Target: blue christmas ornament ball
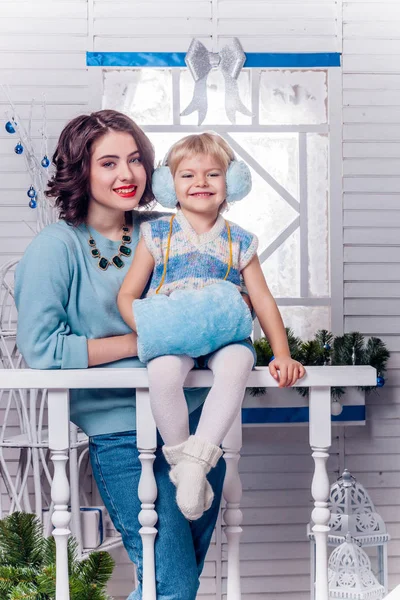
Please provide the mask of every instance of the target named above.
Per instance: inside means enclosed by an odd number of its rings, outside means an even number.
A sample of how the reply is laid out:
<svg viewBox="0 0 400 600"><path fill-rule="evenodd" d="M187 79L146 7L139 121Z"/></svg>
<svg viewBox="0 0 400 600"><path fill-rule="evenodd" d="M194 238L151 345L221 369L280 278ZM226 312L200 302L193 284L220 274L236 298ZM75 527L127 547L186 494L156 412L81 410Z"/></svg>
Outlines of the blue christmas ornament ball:
<svg viewBox="0 0 400 600"><path fill-rule="evenodd" d="M377 387L383 387L385 383L385 381L384 377L380 376L378 376L377 379Z"/></svg>
<svg viewBox="0 0 400 600"><path fill-rule="evenodd" d="M37 202L35 201L37 200L31 199L29 203L29 206L31 209L35 209L37 206Z"/></svg>
<svg viewBox="0 0 400 600"><path fill-rule="evenodd" d="M8 121L5 126L6 131L10 134L11 134L15 133L15 129L13 125L10 121Z"/></svg>
<svg viewBox="0 0 400 600"><path fill-rule="evenodd" d="M324 348L327 352L328 351L331 349L331 346L327 343L324 344Z"/></svg>
<svg viewBox="0 0 400 600"><path fill-rule="evenodd" d="M50 164L50 161L46 154L42 159L41 164L43 168L48 168Z"/></svg>
<svg viewBox="0 0 400 600"><path fill-rule="evenodd" d="M14 149L15 153L19 155L23 153L24 149L21 143L19 142L15 147Z"/></svg>
<svg viewBox="0 0 400 600"><path fill-rule="evenodd" d="M27 192L28 197L32 199L36 198L37 193L33 186L30 186L29 190Z"/></svg>

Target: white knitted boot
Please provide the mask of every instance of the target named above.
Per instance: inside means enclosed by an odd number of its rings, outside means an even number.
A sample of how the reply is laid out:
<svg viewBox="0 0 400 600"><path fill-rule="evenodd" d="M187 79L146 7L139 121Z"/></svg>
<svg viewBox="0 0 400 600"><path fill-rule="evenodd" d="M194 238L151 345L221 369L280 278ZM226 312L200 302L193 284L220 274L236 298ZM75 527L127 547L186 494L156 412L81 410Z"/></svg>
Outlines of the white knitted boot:
<svg viewBox="0 0 400 600"><path fill-rule="evenodd" d="M183 452L186 442L186 441L174 446L170 446L164 445L162 449L164 456L168 464L173 467L177 465L179 461L183 458Z"/></svg>
<svg viewBox="0 0 400 600"><path fill-rule="evenodd" d="M217 446L206 441L196 436L190 436L185 445L182 458L171 470L170 474L170 478L177 488L177 503L183 515L190 520L197 520L203 515L204 511L209 509L212 503L214 496L213 491L206 477L211 468L215 467L222 454L222 450Z"/></svg>
<svg viewBox="0 0 400 600"><path fill-rule="evenodd" d="M183 459L187 458L184 453L184 449L187 442L184 442L180 444L175 446L168 446L164 445L162 449L165 458L168 463L172 468L169 475L171 480L176 487L177 483L177 480L173 472L177 464ZM213 501L214 495L211 485L207 479L205 480L204 501L204 505L203 509L204 511L208 510L211 506Z"/></svg>

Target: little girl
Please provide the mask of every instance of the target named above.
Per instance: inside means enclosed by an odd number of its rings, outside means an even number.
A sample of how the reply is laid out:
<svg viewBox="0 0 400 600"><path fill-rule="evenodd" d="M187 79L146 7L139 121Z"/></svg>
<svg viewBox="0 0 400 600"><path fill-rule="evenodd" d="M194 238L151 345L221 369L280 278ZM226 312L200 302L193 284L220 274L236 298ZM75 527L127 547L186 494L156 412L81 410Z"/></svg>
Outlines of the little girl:
<svg viewBox="0 0 400 600"><path fill-rule="evenodd" d="M235 160L233 151L223 138L213 133L203 133L186 137L172 146L166 158L166 163L172 175L177 213L141 224L141 237L132 263L118 296L119 309L126 323L137 330L131 303L140 298L151 276L147 297L159 293L169 295L176 290L203 288L226 279L241 292L243 280L252 305L262 327L272 346L275 358L269 365L272 376L279 381L280 387L292 385L305 374L304 367L290 357L285 330L278 308L268 288L256 253L258 242L256 236L231 222L225 221L221 214L230 198L226 183L227 171L234 164L247 167ZM184 516L191 520L198 519L212 504L213 492L206 478L207 473L216 465L222 454L220 445L233 423L241 407L249 374L255 363L255 352L250 340L243 340L223 347L208 355L196 360L186 355L159 356L147 363L151 406L155 421L164 442L163 450L165 458L171 466L170 477L177 489L177 503ZM213 371L214 382L205 402L196 434L189 437L188 411L183 389L184 382L190 370L200 365Z"/></svg>

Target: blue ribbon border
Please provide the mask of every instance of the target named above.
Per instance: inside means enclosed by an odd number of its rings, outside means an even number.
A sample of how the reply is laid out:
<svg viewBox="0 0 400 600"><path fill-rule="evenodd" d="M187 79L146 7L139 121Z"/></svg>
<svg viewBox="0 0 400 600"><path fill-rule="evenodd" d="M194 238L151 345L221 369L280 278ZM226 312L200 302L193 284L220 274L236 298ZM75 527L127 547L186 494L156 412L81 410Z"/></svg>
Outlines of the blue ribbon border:
<svg viewBox="0 0 400 600"><path fill-rule="evenodd" d="M171 67L186 67L184 60L186 53L180 52L173 53L167 52L86 52L86 63L88 67L156 67L160 68ZM341 67L341 53L246 53L246 61L243 68L312 68Z"/></svg>
<svg viewBox="0 0 400 600"><path fill-rule="evenodd" d="M242 424L274 424L297 423L307 423L309 420L309 406L291 407L267 408L258 407L256 408L242 408ZM331 417L332 422L362 422L366 420L366 412L365 405L345 405L340 415Z"/></svg>

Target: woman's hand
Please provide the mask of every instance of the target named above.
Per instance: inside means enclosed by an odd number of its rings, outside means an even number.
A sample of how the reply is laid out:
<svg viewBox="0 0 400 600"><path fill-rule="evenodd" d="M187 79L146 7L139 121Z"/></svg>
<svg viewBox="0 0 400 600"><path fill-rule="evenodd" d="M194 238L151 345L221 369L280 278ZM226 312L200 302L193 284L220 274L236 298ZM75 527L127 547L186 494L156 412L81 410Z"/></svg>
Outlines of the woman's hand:
<svg viewBox="0 0 400 600"><path fill-rule="evenodd" d="M126 356L127 358L136 357L137 355L137 333L133 332L123 336L124 340L124 344L126 349Z"/></svg>
<svg viewBox="0 0 400 600"><path fill-rule="evenodd" d="M133 332L128 334L106 338L93 339L89 339L87 343L88 347L88 367L98 366L103 364L137 356L137 334Z"/></svg>
<svg viewBox="0 0 400 600"><path fill-rule="evenodd" d="M269 369L270 373L279 383L279 388L293 386L297 381L299 379L303 377L306 371L303 365L297 361L293 360L290 356L285 356L281 357L275 357L269 364Z"/></svg>

